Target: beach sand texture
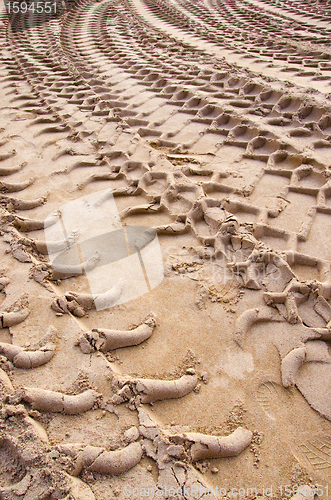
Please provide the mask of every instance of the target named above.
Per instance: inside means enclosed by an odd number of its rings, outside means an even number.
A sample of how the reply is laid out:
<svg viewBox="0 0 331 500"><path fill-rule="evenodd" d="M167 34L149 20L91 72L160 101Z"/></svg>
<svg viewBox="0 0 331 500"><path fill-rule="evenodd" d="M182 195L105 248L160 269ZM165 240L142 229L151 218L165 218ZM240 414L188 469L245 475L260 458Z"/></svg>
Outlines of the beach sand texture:
<svg viewBox="0 0 331 500"><path fill-rule="evenodd" d="M67 12L48 21L46 13L8 15L3 5L0 17L1 62L0 82L0 500L96 500L154 498L193 500L293 498L300 500L327 498L331 471L331 19L330 1L266 0L82 0L71 5Z"/></svg>

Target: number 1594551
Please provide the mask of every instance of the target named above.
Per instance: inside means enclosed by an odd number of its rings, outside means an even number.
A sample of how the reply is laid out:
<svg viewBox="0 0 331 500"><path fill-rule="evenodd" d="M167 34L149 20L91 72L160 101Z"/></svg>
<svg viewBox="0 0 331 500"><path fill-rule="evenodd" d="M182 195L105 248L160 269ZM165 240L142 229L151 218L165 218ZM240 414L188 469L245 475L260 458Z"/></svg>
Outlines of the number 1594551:
<svg viewBox="0 0 331 500"><path fill-rule="evenodd" d="M281 496L290 497L300 492L303 495L310 495L310 497L315 496L321 497L324 495L328 499L329 491L328 485L325 486L317 484L315 485L307 485L303 486L295 485L289 485L279 486L278 489Z"/></svg>
<svg viewBox="0 0 331 500"><path fill-rule="evenodd" d="M57 2L28 2L30 3L24 2L13 1L15 2L6 2L7 12L16 14L21 13L23 14L32 12L33 13L40 13L38 14L44 13L49 14L57 12Z"/></svg>

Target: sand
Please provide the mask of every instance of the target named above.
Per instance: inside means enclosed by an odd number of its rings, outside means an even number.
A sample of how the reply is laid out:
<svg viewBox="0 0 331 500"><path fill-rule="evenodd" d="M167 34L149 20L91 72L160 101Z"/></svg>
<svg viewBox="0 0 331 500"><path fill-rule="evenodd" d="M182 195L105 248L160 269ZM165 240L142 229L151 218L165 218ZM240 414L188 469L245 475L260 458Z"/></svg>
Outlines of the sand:
<svg viewBox="0 0 331 500"><path fill-rule="evenodd" d="M31 17L18 13L9 18L3 6L0 21L1 57L0 80L0 256L0 500L93 500L155 498L194 500L279 499L292 498L298 500L328 498L331 469L331 252L331 94L330 1L230 0L81 0L50 21L44 13Z"/></svg>

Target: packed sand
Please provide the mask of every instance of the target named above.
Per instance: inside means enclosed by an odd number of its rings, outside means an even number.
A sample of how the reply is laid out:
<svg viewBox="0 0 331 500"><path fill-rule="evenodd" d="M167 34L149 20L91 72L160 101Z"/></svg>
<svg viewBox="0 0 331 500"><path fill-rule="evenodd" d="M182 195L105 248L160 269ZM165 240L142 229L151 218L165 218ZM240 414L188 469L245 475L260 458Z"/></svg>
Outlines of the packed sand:
<svg viewBox="0 0 331 500"><path fill-rule="evenodd" d="M0 500L97 500L151 498L194 500L280 499L294 497L298 500L328 498L331 473L331 90L330 1L299 0L83 0L69 6L67 13L48 21L45 12L34 15L12 14L10 24L4 6L1 15L0 132L0 253Z"/></svg>

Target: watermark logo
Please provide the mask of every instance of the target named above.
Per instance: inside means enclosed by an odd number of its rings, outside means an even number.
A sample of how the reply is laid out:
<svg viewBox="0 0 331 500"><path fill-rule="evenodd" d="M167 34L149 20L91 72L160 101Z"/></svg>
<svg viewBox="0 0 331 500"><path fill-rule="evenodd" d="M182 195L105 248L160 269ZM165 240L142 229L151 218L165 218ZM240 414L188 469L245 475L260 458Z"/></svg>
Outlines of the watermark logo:
<svg viewBox="0 0 331 500"><path fill-rule="evenodd" d="M161 250L156 232L153 228L142 226L122 226L115 201L111 190L106 190L79 198L64 205L57 211L51 213L45 220L45 234L49 258L53 270L65 276L85 274L88 282L89 291L93 296L96 309L99 310L135 299L151 290L161 283L164 276Z"/></svg>
<svg viewBox="0 0 331 500"><path fill-rule="evenodd" d="M13 32L21 31L35 27L60 17L71 10L75 4L75 0L53 0L49 1L45 0L3 0L10 23Z"/></svg>

